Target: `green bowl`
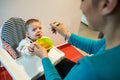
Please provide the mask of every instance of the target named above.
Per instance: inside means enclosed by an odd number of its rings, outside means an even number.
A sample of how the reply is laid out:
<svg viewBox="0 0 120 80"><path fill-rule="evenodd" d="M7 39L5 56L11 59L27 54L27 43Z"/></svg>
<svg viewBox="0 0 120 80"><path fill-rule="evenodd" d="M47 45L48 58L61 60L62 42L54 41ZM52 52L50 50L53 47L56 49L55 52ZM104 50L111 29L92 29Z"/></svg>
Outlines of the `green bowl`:
<svg viewBox="0 0 120 80"><path fill-rule="evenodd" d="M52 39L48 38L44 37L46 38L41 38L36 40L36 43L39 44L47 50L49 50L53 47L54 43Z"/></svg>

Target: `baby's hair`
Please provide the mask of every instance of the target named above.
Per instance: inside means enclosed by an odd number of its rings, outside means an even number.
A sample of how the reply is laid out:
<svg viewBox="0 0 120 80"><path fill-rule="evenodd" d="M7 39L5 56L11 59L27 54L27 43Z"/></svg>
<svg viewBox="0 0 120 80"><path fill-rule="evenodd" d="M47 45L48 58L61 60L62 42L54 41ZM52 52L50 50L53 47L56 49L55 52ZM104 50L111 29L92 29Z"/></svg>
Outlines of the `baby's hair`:
<svg viewBox="0 0 120 80"><path fill-rule="evenodd" d="M27 29L28 27L28 26L34 22L41 22L37 19L30 19L26 21L25 26Z"/></svg>

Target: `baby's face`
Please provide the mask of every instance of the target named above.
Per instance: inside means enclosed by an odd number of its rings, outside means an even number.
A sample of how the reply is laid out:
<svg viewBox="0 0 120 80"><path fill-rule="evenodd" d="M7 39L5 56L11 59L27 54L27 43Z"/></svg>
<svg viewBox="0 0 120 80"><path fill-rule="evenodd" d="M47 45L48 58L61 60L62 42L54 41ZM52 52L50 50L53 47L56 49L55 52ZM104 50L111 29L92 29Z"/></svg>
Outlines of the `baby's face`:
<svg viewBox="0 0 120 80"><path fill-rule="evenodd" d="M40 23L41 22L34 22L30 24L28 28L28 35L31 39L35 40L42 37L42 27Z"/></svg>

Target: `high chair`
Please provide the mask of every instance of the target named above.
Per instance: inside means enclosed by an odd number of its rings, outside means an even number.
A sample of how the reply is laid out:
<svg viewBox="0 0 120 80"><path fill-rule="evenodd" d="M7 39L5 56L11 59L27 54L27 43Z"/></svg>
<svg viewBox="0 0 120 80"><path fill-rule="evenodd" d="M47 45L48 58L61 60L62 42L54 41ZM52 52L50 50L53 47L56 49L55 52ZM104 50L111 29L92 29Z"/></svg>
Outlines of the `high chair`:
<svg viewBox="0 0 120 80"><path fill-rule="evenodd" d="M4 48L11 54L14 59L16 59L16 58L20 56L17 54L16 48L21 40L24 38L25 38L25 34L26 28L24 27L25 21L21 18L15 17L10 18L8 21L6 21L2 28L1 35L2 43ZM9 49L8 51L8 47L9 45ZM14 57L13 55L14 53Z"/></svg>
<svg viewBox="0 0 120 80"><path fill-rule="evenodd" d="M10 18L8 21L6 21L2 28L1 38L2 42L2 44L3 48L0 48L0 60L1 64L5 67L11 76L13 80L35 80L44 74L42 65L41 60L39 57L35 56L23 56L19 57L19 55L17 53L16 48L21 40L26 37L25 36L24 33L25 35L26 28L24 27L25 21L21 18L15 17ZM49 52L48 54L50 59L54 65L55 65L61 61L64 57L64 53L59 50L55 47L53 47Z"/></svg>
<svg viewBox="0 0 120 80"><path fill-rule="evenodd" d="M6 53L10 55L10 57L12 57L13 59L17 59L19 56L16 51L16 46L17 48L19 41L20 43L20 40L24 38L25 30L25 26L24 28L25 21L21 18L15 17L13 17L11 18L5 22L3 26L2 25L1 36L1 40L2 44L1 42L3 49L4 49L8 52ZM1 69L4 73L5 72L7 73L3 75L4 79L3 77L1 80L8 79L10 80L10 78L7 78L12 76L8 75L9 73L6 72L6 70L2 65ZM0 59L2 59L1 57Z"/></svg>

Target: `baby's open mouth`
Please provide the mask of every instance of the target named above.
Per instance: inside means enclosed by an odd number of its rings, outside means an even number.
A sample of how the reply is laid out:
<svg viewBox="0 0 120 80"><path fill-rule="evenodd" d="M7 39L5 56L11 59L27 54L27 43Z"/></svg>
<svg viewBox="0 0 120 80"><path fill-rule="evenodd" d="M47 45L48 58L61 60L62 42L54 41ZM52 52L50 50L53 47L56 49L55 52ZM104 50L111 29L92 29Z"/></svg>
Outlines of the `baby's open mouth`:
<svg viewBox="0 0 120 80"><path fill-rule="evenodd" d="M38 37L39 37L43 36L40 34L35 35Z"/></svg>

